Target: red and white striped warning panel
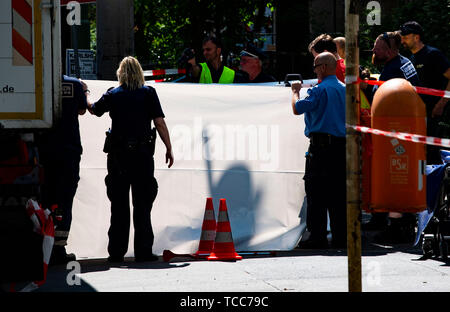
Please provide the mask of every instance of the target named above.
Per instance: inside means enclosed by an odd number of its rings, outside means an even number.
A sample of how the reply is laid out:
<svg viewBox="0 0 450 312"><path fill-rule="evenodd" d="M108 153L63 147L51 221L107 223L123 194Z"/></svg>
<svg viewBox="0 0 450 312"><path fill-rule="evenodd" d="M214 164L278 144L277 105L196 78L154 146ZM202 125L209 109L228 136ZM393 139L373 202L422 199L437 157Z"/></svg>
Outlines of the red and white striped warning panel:
<svg viewBox="0 0 450 312"><path fill-rule="evenodd" d="M171 75L181 74L185 74L187 70L183 69L158 69L156 70L148 70L144 71L144 76L148 77L149 76Z"/></svg>
<svg viewBox="0 0 450 312"><path fill-rule="evenodd" d="M412 134L400 132L392 132L360 126L346 125L347 128L351 128L359 132L365 133L369 133L389 137L396 138L402 140L413 142L439 146L446 147L450 147L450 139L431 137L416 134Z"/></svg>
<svg viewBox="0 0 450 312"><path fill-rule="evenodd" d="M13 66L32 66L33 64L32 26L33 20L32 0L11 0L12 8L12 42Z"/></svg>

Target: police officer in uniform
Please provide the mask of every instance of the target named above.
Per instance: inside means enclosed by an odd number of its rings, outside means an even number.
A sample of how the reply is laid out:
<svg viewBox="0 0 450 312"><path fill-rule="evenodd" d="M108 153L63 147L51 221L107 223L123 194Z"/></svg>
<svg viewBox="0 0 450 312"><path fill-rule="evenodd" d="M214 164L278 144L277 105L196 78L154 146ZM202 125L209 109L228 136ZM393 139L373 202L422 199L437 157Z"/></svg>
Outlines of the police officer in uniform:
<svg viewBox="0 0 450 312"><path fill-rule="evenodd" d="M450 63L443 52L429 45L424 43L424 32L422 26L414 21L409 21L401 26L400 32L402 43L412 53L411 60L415 67L419 76L421 86L434 89L450 91ZM444 113L449 101L447 98L425 95L420 95L426 105L427 115L427 135L435 137L444 137L439 128L439 122L446 122ZM431 145L427 145L427 164L442 164L440 153L441 147Z"/></svg>
<svg viewBox="0 0 450 312"><path fill-rule="evenodd" d="M72 218L72 207L78 184L82 148L80 136L78 115L83 115L88 107L86 95L89 91L86 84L77 79L63 75L62 80L62 102L61 119L55 121L55 126L47 133L42 136L40 142L40 161L44 168L44 183L42 189L42 199L43 205L47 208L56 205L54 212L55 232L55 241L50 261L50 265L55 264L63 264L76 259L75 254L67 254L65 248L69 234Z"/></svg>
<svg viewBox="0 0 450 312"><path fill-rule="evenodd" d="M158 259L152 252L152 247L154 238L150 215L153 203L156 197L158 186L154 174L154 152L156 133L151 127L152 119L157 131L166 147L166 162L170 168L174 161L169 133L164 120L164 115L158 97L154 88L145 86L143 71L137 59L129 56L124 58L121 62L117 74L120 86L108 91L95 103L90 106L90 112L100 117L107 111L112 119L111 130L105 143L105 150L108 154L107 159L107 165L108 173L105 179L107 194L111 202L111 213L108 250L110 262L121 262L128 249L130 218L129 195L131 186L133 207L133 222L135 230L134 245L135 261L153 261Z"/></svg>
<svg viewBox="0 0 450 312"><path fill-rule="evenodd" d="M248 44L244 51L243 49L240 54L240 66L241 70L236 73L241 73L247 77L247 81L238 81L245 83L254 83L275 82L276 80L274 77L268 74L263 71L263 62L266 58L266 56L262 50L251 44Z"/></svg>
<svg viewBox="0 0 450 312"><path fill-rule="evenodd" d="M383 67L379 79L381 81L386 81L395 78L402 78L407 80L414 86L419 86L419 78L416 70L410 60L399 53L399 49L401 44L401 35L397 32L386 32L379 35L374 44L372 61L374 65L378 66L382 65ZM373 88L375 93L377 88Z"/></svg>

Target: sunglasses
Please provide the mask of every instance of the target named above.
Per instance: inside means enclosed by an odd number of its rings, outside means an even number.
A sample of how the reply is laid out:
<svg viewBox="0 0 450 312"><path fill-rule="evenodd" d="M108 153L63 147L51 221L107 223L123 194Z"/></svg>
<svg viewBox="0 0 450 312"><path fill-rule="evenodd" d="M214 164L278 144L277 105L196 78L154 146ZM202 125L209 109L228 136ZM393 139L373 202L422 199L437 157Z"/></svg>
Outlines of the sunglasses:
<svg viewBox="0 0 450 312"><path fill-rule="evenodd" d="M321 64L317 64L313 65L313 70L315 70L318 66L325 65L327 64L323 63L319 63Z"/></svg>
<svg viewBox="0 0 450 312"><path fill-rule="evenodd" d="M390 50L391 48L390 39L389 35L385 32L384 32L382 37L383 39L387 44L389 48Z"/></svg>

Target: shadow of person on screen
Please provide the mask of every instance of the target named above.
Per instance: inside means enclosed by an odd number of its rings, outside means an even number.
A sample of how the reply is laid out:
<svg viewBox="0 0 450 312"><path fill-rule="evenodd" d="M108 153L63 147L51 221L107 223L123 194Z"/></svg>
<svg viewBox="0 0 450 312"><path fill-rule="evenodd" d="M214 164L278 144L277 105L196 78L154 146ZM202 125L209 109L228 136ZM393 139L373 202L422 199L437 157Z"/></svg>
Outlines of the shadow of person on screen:
<svg viewBox="0 0 450 312"><path fill-rule="evenodd" d="M219 206L219 202L221 198L226 198L228 216L232 230L232 235L236 250L249 250L249 244L256 231L256 223L259 207L262 198L262 190L254 187L251 174L248 167L244 164L233 161L233 165L222 171L213 169L210 141L214 138L208 134L207 128L204 128L202 136L204 151L204 158L206 163L209 189L210 195L213 199L214 207L217 221ZM221 175L219 179L215 178L217 175Z"/></svg>

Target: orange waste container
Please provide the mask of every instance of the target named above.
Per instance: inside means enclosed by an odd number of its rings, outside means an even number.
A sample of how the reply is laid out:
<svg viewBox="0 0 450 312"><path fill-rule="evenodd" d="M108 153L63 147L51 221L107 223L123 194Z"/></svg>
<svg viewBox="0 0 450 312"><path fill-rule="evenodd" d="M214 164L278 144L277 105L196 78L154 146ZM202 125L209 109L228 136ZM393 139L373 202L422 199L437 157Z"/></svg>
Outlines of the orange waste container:
<svg viewBox="0 0 450 312"><path fill-rule="evenodd" d="M426 181L425 172L426 148L424 144L411 142L372 134L373 153L371 163L371 185L370 208L371 212L418 212L426 209ZM375 94L371 108L372 118L372 128L387 131L403 132L422 135L426 135L426 112L425 105L410 83L403 79L392 79L381 85Z"/></svg>

